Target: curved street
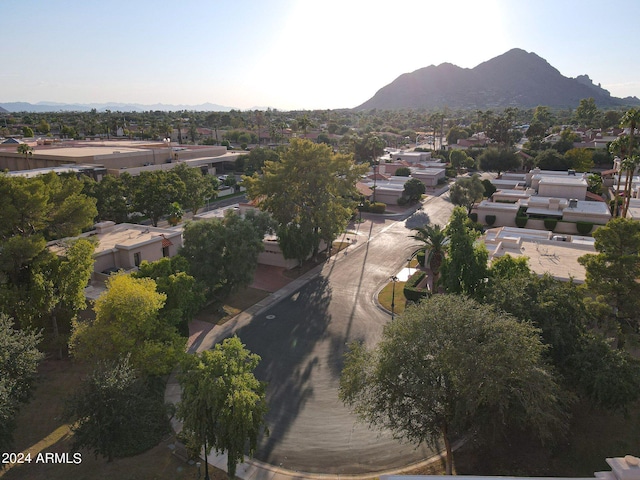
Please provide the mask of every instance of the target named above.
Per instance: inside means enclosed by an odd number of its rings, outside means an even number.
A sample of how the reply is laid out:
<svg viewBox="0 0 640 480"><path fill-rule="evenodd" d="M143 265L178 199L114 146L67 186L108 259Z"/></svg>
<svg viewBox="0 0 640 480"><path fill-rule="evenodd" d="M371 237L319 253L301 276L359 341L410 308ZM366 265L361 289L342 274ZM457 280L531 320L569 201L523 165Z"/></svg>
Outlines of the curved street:
<svg viewBox="0 0 640 480"><path fill-rule="evenodd" d="M277 467L299 472L333 474L364 474L399 468L421 461L434 453L423 445L419 449L393 439L389 432L380 432L358 422L338 398L338 385L344 354L350 341L363 341L370 347L379 340L384 326L390 319L388 314L376 306L374 297L382 286L404 266L407 257L415 248L415 241L407 236L411 234L409 227L428 221L446 225L453 206L443 198L434 197L406 221L380 217L368 223L368 230L358 232L356 245L330 259L315 278L248 321L238 322L234 328L221 329L201 344L199 349L210 348L213 343L236 332L248 349L263 357L255 376L269 383L267 391L269 436L261 439L255 458Z"/></svg>

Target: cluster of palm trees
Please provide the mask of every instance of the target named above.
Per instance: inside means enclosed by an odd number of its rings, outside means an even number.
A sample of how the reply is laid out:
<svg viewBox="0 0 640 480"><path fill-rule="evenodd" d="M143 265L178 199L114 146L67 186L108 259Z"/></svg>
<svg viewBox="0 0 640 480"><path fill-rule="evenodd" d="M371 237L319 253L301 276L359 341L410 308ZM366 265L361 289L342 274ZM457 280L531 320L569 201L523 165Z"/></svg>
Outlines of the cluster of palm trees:
<svg viewBox="0 0 640 480"><path fill-rule="evenodd" d="M635 150L635 131L637 126L640 122L640 109L632 108L625 113L621 120L621 125L628 126L630 130L629 135L620 137L610 144L610 150L611 153L622 158L618 172L618 178L616 192L616 207L618 215L624 218L626 217L630 202L633 176L636 170L640 165L640 157ZM623 171L625 172L625 177L624 188L621 193L620 185ZM625 196L622 201L621 210L619 207L619 199L621 194Z"/></svg>

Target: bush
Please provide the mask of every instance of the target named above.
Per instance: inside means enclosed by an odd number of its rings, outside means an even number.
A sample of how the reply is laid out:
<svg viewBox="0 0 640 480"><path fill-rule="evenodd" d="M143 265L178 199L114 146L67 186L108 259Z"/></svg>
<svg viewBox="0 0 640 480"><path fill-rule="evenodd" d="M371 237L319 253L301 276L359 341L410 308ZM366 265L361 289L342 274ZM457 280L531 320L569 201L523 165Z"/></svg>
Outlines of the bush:
<svg viewBox="0 0 640 480"><path fill-rule="evenodd" d="M386 204L385 204L381 202L370 203L369 210L370 212L380 214L385 213L386 209Z"/></svg>
<svg viewBox="0 0 640 480"><path fill-rule="evenodd" d="M578 221L576 224L577 230L578 233L582 235L587 235L592 231L593 227L593 223L589 222L582 221Z"/></svg>
<svg viewBox="0 0 640 480"><path fill-rule="evenodd" d="M469 218L470 218L472 222L477 223L478 217L477 213L475 212L469 214Z"/></svg>
<svg viewBox="0 0 640 480"><path fill-rule="evenodd" d="M403 293L406 299L411 302L416 302L423 298L428 296L429 292L426 288L417 288L416 286L422 282L426 276L426 272L418 270L407 281L404 286Z"/></svg>
<svg viewBox="0 0 640 480"><path fill-rule="evenodd" d="M558 218L545 218L544 221L544 225L547 230L552 231L554 230L558 222Z"/></svg>
<svg viewBox="0 0 640 480"><path fill-rule="evenodd" d="M424 267L425 266L426 254L424 251L421 251L416 254L416 258L418 263L421 267Z"/></svg>
<svg viewBox="0 0 640 480"><path fill-rule="evenodd" d="M496 220L496 216L494 215L486 215L485 218L485 223L489 226L495 225L494 224Z"/></svg>
<svg viewBox="0 0 640 480"><path fill-rule="evenodd" d="M528 217L523 215L523 216L517 215L515 221L516 225L520 228L524 228L526 226L528 219Z"/></svg>
<svg viewBox="0 0 640 480"><path fill-rule="evenodd" d="M400 196L397 200L397 204L400 206L404 206L408 204L409 203L409 199L408 198L404 196Z"/></svg>
<svg viewBox="0 0 640 480"><path fill-rule="evenodd" d="M395 175L396 176L398 176L409 177L411 173L410 169L407 167L400 167L396 170Z"/></svg>

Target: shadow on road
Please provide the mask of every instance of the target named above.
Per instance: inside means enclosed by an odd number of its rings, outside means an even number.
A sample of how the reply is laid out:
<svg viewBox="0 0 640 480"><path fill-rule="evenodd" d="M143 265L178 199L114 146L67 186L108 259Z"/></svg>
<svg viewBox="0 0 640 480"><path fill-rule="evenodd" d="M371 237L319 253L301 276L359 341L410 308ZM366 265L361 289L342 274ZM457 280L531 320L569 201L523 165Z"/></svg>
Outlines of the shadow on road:
<svg viewBox="0 0 640 480"><path fill-rule="evenodd" d="M314 354L315 345L327 336L327 329L331 319L328 309L332 292L327 279L320 277L313 281L315 288L303 290L292 295L293 302L304 305L305 318L286 314L278 315L275 308L276 317L269 319L264 315L255 318L250 324L236 332L248 349L263 357L255 372L258 379L268 382L267 393L267 401L269 408L266 420L270 430L270 436L262 439L255 457L268 462L273 448L282 440L309 398L314 394L310 378L313 369L319 362L318 356Z"/></svg>

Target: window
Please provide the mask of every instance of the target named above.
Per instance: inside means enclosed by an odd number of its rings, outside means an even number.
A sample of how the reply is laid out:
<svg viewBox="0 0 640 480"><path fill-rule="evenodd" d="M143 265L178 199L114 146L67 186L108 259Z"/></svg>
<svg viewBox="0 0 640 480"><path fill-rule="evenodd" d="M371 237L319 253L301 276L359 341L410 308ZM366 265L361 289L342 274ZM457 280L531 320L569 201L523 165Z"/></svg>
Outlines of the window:
<svg viewBox="0 0 640 480"><path fill-rule="evenodd" d="M134 263L136 267L140 266L141 262L141 253L139 252L135 252L134 255Z"/></svg>
<svg viewBox="0 0 640 480"><path fill-rule="evenodd" d="M162 253L163 257L168 257L169 255L169 248L168 246L166 247L162 247Z"/></svg>

